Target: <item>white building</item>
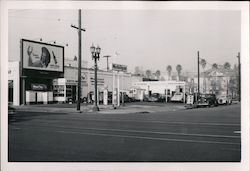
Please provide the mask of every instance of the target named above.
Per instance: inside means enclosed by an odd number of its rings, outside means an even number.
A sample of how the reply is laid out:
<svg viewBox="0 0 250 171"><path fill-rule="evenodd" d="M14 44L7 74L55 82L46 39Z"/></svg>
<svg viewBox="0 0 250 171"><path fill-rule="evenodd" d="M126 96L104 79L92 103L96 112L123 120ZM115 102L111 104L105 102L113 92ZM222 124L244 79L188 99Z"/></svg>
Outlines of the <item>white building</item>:
<svg viewBox="0 0 250 171"><path fill-rule="evenodd" d="M78 68L71 66L64 66L64 72L61 76L53 77L49 76L39 77L39 75L28 75L24 77L25 81L22 81L21 71L21 67L19 61L9 62L9 70L8 74L9 86L9 101L13 103L13 105L17 106L21 104L25 101L25 104L34 103L48 103L58 101L63 102L67 101L69 97L75 100L77 99ZM133 82L137 82L142 81L142 77L134 76L130 73L126 73L114 71L106 71L98 70L97 77L98 91L101 92L105 89L108 89L109 92L112 92L114 88L119 88L120 91L124 91L128 92L132 88ZM89 93L94 92L94 70L87 68L82 68L81 73L81 98L87 97ZM22 97L24 93L25 97Z"/></svg>
<svg viewBox="0 0 250 171"><path fill-rule="evenodd" d="M171 98L177 92L182 92L184 96L185 94L186 90L186 83L182 81L147 81L143 82L137 82L133 83L133 86L138 89L143 89L145 94L145 95L149 95L149 96L154 93L158 93L164 95L166 95Z"/></svg>
<svg viewBox="0 0 250 171"><path fill-rule="evenodd" d="M8 96L9 102L16 106L20 105L20 65L19 61L14 61L16 62L9 62L8 65Z"/></svg>
<svg viewBox="0 0 250 171"><path fill-rule="evenodd" d="M200 74L200 93L213 93L217 95L231 95L232 97L236 97L238 92L237 93L238 87L238 77L237 72L236 72L232 70L227 70L221 67L220 67L216 69L210 69ZM198 82L197 74L195 78L194 77L194 82L197 86Z"/></svg>

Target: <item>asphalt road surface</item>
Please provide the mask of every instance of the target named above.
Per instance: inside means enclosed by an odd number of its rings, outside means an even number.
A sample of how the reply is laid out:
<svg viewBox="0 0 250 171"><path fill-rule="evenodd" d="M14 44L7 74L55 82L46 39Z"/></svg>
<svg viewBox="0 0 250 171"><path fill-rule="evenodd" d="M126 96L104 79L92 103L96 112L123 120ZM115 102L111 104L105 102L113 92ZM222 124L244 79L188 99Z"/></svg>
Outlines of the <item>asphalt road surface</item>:
<svg viewBox="0 0 250 171"><path fill-rule="evenodd" d="M9 122L9 151L8 155L9 161L52 161L95 162L102 162L106 161L113 162L117 161L122 162L186 162L190 161L194 162L205 161L232 161L237 162L241 160L240 108L240 104L234 104L229 106L222 106L211 108L204 108L155 113L119 114L98 114L94 113L90 114L58 114L39 112L19 112L12 116Z"/></svg>

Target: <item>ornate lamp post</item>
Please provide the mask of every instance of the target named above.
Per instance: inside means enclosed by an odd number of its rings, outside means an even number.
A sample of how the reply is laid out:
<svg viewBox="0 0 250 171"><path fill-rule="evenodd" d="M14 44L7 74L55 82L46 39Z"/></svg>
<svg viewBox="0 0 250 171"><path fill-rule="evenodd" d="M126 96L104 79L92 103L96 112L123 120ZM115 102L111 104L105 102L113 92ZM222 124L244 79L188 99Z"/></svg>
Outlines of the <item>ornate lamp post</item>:
<svg viewBox="0 0 250 171"><path fill-rule="evenodd" d="M95 70L95 104L93 108L94 111L99 111L99 108L97 104L97 60L99 61L101 49L99 46L95 47L92 43L92 47L91 45L90 49L92 56L92 60L94 60L95 64L94 66Z"/></svg>

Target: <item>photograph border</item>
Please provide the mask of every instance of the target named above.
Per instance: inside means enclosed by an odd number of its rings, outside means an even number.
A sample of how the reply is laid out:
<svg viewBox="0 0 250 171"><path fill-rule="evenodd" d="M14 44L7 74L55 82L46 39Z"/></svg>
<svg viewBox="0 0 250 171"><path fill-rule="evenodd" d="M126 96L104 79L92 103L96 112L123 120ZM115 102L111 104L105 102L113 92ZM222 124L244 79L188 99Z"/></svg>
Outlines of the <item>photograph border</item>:
<svg viewBox="0 0 250 171"><path fill-rule="evenodd" d="M183 171L187 170L198 171L202 170L207 171L219 171L223 170L232 171L249 171L249 2L231 2L226 1L222 2L180 2L182 1L175 2L159 1L155 2L143 1L64 1L1 1L1 27L0 31L1 43L0 49L1 55L1 100L0 98L1 106L1 170L6 171L13 170L17 171L26 170L46 171L51 170L55 171L59 170L62 171L97 170L104 171L131 170L142 171L152 170L156 171L164 170ZM65 163L61 162L50 163L40 162L8 162L8 113L7 109L8 101L8 49L8 9L77 9L79 8L84 9L108 10L112 9L121 10L127 10L131 9L136 10L236 10L241 11L241 60L242 72L241 83L242 92L241 113L241 131L242 141L241 156L242 162L173 162L159 163L155 162L141 163L130 163L126 162L118 163L85 162L79 163L69 162Z"/></svg>

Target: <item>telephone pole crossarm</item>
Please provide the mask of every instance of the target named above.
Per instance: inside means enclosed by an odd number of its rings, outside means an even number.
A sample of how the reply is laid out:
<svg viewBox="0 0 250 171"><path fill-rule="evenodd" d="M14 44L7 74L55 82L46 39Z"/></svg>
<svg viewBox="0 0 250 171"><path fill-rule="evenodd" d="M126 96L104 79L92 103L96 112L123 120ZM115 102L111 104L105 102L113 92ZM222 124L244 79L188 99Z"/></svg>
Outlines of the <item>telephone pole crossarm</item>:
<svg viewBox="0 0 250 171"><path fill-rule="evenodd" d="M79 29L77 26L73 25L71 25L72 28ZM80 30L85 32L87 30L85 28L81 28Z"/></svg>

